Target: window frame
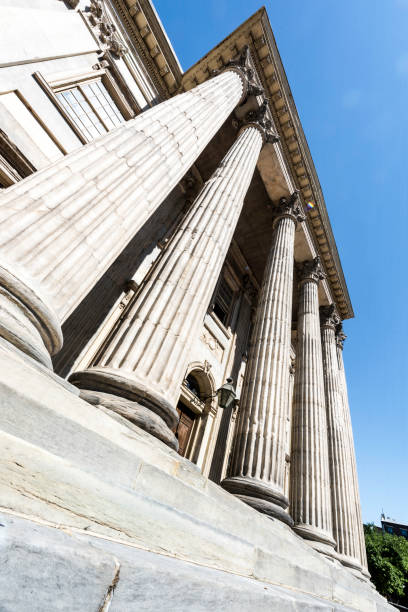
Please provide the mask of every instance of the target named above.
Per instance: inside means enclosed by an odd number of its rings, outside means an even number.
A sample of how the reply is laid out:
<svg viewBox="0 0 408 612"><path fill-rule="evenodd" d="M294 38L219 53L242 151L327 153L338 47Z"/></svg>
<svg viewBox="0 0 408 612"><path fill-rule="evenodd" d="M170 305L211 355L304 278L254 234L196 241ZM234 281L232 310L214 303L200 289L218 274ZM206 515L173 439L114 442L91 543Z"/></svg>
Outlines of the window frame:
<svg viewBox="0 0 408 612"><path fill-rule="evenodd" d="M25 156L10 139L5 132L0 129L0 181L5 185L4 189L13 185L22 179L30 175L37 170Z"/></svg>
<svg viewBox="0 0 408 612"><path fill-rule="evenodd" d="M116 105L124 119L125 122L135 117L136 113L127 101L118 84L108 70L104 68L98 68L98 70L94 70L84 73L68 75L62 78L52 79L47 79L38 71L33 73L34 78L74 132L83 145L93 141L89 140L71 117L58 97L57 94L70 89L95 82L100 81L107 91Z"/></svg>

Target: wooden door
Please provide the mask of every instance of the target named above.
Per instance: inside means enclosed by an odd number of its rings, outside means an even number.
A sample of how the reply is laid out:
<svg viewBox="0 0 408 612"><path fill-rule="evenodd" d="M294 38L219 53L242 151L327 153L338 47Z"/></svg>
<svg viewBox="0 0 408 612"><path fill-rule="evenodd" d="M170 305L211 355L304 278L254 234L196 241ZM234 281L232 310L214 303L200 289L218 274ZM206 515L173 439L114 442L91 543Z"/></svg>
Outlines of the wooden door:
<svg viewBox="0 0 408 612"><path fill-rule="evenodd" d="M180 455L185 456L193 425L194 424L195 416L189 409L180 402L177 406L177 411L179 415L179 421L174 431L179 443L179 447L178 452Z"/></svg>

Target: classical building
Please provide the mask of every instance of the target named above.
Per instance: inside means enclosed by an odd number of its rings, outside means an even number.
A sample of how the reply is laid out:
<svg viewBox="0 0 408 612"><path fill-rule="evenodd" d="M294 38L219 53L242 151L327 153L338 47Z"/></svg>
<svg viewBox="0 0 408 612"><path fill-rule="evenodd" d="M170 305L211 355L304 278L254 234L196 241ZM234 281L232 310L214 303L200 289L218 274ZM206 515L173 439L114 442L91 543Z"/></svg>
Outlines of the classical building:
<svg viewBox="0 0 408 612"><path fill-rule="evenodd" d="M1 3L0 108L0 395L1 451L0 490L1 610L13 611L252 610L391 610L371 585L367 569L352 432L344 366L342 321L354 315L320 185L264 7L184 73L150 0L5 0Z"/></svg>

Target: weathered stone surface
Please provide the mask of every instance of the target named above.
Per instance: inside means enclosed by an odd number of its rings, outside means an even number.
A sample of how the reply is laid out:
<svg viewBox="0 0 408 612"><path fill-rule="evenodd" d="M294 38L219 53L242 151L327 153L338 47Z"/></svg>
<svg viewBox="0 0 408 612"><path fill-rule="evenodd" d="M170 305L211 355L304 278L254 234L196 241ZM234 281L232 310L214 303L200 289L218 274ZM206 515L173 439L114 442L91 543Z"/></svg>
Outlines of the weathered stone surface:
<svg viewBox="0 0 408 612"><path fill-rule="evenodd" d="M289 371L290 363L294 242L296 222L304 220L304 215L297 201L298 194L294 193L290 199L282 198L278 208L272 243L266 267L257 310L248 363L246 367L243 389L239 407L239 418L235 435L233 458L229 476L221 485L260 511L291 524L293 519L285 511L289 502L284 493L286 437L286 423L289 412Z"/></svg>
<svg viewBox="0 0 408 612"><path fill-rule="evenodd" d="M336 546L332 533L332 510L331 501L325 393L324 384L318 297L318 284L324 277L318 256L312 261L304 261L299 270L299 298L297 332L297 361L295 378L292 437L291 484L291 513L297 532L319 550L329 552Z"/></svg>
<svg viewBox="0 0 408 612"><path fill-rule="evenodd" d="M362 569L362 573L368 578L370 577L367 566L367 559L361 509L356 460L351 419L343 357L343 345L345 337L341 325L337 330L336 338L337 344L337 352L339 380L340 384L343 404L343 421L345 425L345 440L346 452L349 459L351 471L348 475L350 482L350 493L355 512L357 532L353 531L353 538L358 540L358 556Z"/></svg>
<svg viewBox="0 0 408 612"><path fill-rule="evenodd" d="M299 592L287 590L274 584L219 571L121 544L99 539L82 533L54 528L0 512L0 554L3 561L0 577L1 612L26 612L28 603L33 612L50 612L56 610L71 612L94 612L110 600L110 612L154 611L166 608L180 612L205 612L209 609L248 612L253 610L285 612L306 611L332 611L345 612L350 608Z"/></svg>
<svg viewBox="0 0 408 612"><path fill-rule="evenodd" d="M108 588L114 578L116 570L116 559L112 554L96 548L87 542L74 537L68 532L50 528L7 514L0 513L0 591L1 595L0 608L1 612L52 612L56 611L73 612L98 611L103 602Z"/></svg>
<svg viewBox="0 0 408 612"><path fill-rule="evenodd" d="M125 399L111 394L99 392L91 392L84 390L80 394L81 398L93 405L103 406L118 414L126 420L140 427L152 435L156 437L172 448L177 449L174 438L169 431L168 427L163 419L150 409L136 402Z"/></svg>
<svg viewBox="0 0 408 612"><path fill-rule="evenodd" d="M358 528L359 517L356 515L354 486L352 480L352 467L348 444L347 427L344 417L343 400L336 349L335 330L340 320L333 305L319 308L322 328L322 343L323 367L327 414L329 453L329 461L331 484L333 531L333 536L336 542L336 551L339 555L339 560L350 567L360 570Z"/></svg>
<svg viewBox="0 0 408 612"><path fill-rule="evenodd" d="M240 610L239 601L249 608L251 601L259 601L259 609L295 610L307 609L305 602L314 602L310 609L334 610L343 608L368 612L388 608L368 583L361 581L335 561L330 561L313 550L286 525L262 515L206 479L197 468L158 440L134 426L128 428L117 413L113 419L104 411L82 400L18 356L0 347L0 427L3 432L0 438L0 501L5 513L29 517L69 533L91 537L94 547L111 538L123 549L145 548L152 552L151 561L136 562L129 570L129 583L120 578L111 603L117 598L116 610L127 609L128 601L140 599L141 610L160 609L168 599L175 601L181 594L180 575L185 593L180 604L181 611L191 605L184 572L180 560L193 562L196 578L192 577L192 590L204 604L222 609ZM79 548L72 567L71 551L61 561L69 586L74 583L80 567L90 566L89 601L95 601L113 581L116 566L109 554L121 563L121 553L103 545L104 555L100 558ZM50 551L43 558L59 560L53 543L48 545L48 536L41 538ZM140 593L138 573L152 584L146 596ZM59 586L54 588L56 600L64 602L65 586L55 579ZM16 602L23 592L16 581L13 587ZM32 560L31 544L27 539L26 555ZM179 559L162 561L162 554ZM60 564L51 564L57 577ZM21 557L19 567L25 567ZM60 556L65 544L58 549ZM264 601L267 591L271 597ZM102 567L99 574L94 567Z"/></svg>
<svg viewBox="0 0 408 612"><path fill-rule="evenodd" d="M256 165L263 142L263 131L252 124L244 128L211 177L205 184L172 239L162 258L142 289L93 367L71 375L70 380L83 388L110 392L141 403L161 417L169 427L167 438L173 437L173 446L177 447L177 441L170 431L178 422L176 407L189 358L190 347L199 335L202 323L232 239Z"/></svg>
<svg viewBox="0 0 408 612"><path fill-rule="evenodd" d="M43 363L49 362L47 351L54 353L62 346L60 325L89 292L102 275L184 175L242 97L246 78L234 69L226 71L196 88L152 108L100 138L14 185L0 194L0 250L2 298L12 302L12 307L4 308L4 317L0 319L0 335ZM17 284L24 288L24 309L19 303L16 311ZM13 322L12 311L17 312L23 333L19 335Z"/></svg>

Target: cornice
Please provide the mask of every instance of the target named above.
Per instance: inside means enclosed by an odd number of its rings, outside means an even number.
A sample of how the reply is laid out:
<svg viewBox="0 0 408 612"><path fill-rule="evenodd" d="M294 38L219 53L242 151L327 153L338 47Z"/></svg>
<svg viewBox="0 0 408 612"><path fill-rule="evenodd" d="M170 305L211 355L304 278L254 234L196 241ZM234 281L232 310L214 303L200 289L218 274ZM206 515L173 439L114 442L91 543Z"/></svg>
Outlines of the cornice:
<svg viewBox="0 0 408 612"><path fill-rule="evenodd" d="M209 78L212 70L221 68L247 44L260 81L270 102L270 107L274 123L280 136L280 145L291 180L300 193L300 198L306 210L308 200L315 205L307 214L306 224L312 237L315 248L322 261L332 295L342 319L352 318L354 314L339 256L329 219L323 194L306 139L265 8L261 8L187 71L183 75L180 90L187 90Z"/></svg>
<svg viewBox="0 0 408 612"><path fill-rule="evenodd" d="M181 80L182 72L181 67L154 8L149 0L109 0L119 13L121 20L141 59L161 98L167 100L177 89Z"/></svg>

